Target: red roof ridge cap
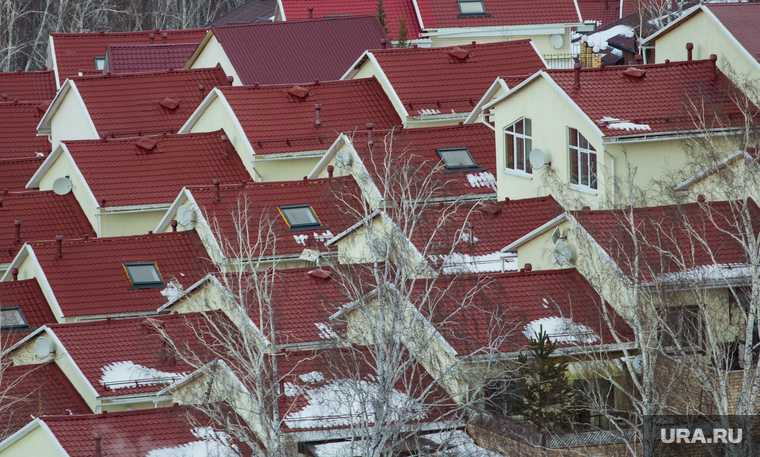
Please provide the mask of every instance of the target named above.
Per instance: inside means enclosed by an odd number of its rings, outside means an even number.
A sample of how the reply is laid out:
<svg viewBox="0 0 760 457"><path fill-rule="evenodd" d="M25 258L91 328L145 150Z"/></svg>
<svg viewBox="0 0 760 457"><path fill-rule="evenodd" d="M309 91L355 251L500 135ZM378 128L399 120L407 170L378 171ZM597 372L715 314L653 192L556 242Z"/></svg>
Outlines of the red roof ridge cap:
<svg viewBox="0 0 760 457"><path fill-rule="evenodd" d="M114 74L109 72L101 75L93 75L73 76L69 79L78 80L91 80L95 78L103 78L107 77L114 78L143 78L166 74L189 73L200 73L205 72L212 73L221 71L224 75L224 70L218 67L196 68L184 69L186 68L161 70L151 72L129 73L120 73Z"/></svg>
<svg viewBox="0 0 760 457"><path fill-rule="evenodd" d="M136 235L131 235L108 237L71 238L64 238L62 242L65 244L72 244L86 242L107 242L129 240L139 241L140 240L152 238L166 238L175 236L180 237L191 236L191 234L195 233L195 230L185 230L187 231L168 232L164 232ZM26 244L41 246L45 246L55 244L56 240L29 240Z"/></svg>
<svg viewBox="0 0 760 457"><path fill-rule="evenodd" d="M200 313L185 313L181 314L167 313L168 314L150 315L132 317L112 318L104 318L93 320L74 322L54 323L46 324L47 327L52 330L64 328L76 328L92 326L113 325L124 325L136 323L140 323L148 319L164 321L175 321L182 320L194 314L197 315Z"/></svg>
<svg viewBox="0 0 760 457"><path fill-rule="evenodd" d="M54 32L49 34L52 36L66 36L75 37L93 35L101 36L102 35L109 35L113 36L122 35L134 35L154 33L186 34L191 32L208 31L210 27L199 27L201 28L187 29L146 30L138 31L116 32Z"/></svg>
<svg viewBox="0 0 760 457"><path fill-rule="evenodd" d="M313 82L293 84L292 83L288 84L250 85L238 86L230 86L220 87L221 90L255 90L270 89L270 90L286 88L291 88L295 86L308 87L316 86L321 87L325 86L357 84L365 83L370 80L377 80L374 75L370 77L345 80L336 80Z"/></svg>
<svg viewBox="0 0 760 457"><path fill-rule="evenodd" d="M267 22L258 22L235 24L227 24L214 26L210 27L211 30L216 29L222 29L256 26L290 25L304 23L325 22L333 20L348 20L357 19L376 18L377 16L373 14L366 14L362 15L350 15L344 16L342 15L338 16L318 18L294 20Z"/></svg>
<svg viewBox="0 0 760 457"><path fill-rule="evenodd" d="M52 421L67 420L83 420L114 417L144 414L152 414L168 412L177 409L173 406L168 407L164 407L140 409L116 411L104 413L100 413L65 415L43 415L38 418L43 421L48 420Z"/></svg>

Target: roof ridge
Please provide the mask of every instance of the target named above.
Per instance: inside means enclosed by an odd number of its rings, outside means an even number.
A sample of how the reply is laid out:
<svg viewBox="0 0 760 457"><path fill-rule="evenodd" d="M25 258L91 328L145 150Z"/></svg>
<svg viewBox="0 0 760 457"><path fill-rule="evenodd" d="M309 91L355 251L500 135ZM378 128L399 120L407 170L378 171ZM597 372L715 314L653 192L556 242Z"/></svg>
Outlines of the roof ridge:
<svg viewBox="0 0 760 457"><path fill-rule="evenodd" d="M349 181L353 180L353 176L349 175L344 176L317 178L302 180L280 181L254 182L246 182L244 189L254 188L281 187L288 187L293 186L314 184L326 182L341 181ZM232 183L228 184L220 184L220 190L226 190L239 189L243 188L242 183ZM211 185L200 185L196 186L185 186L189 190L215 190L215 186Z"/></svg>
<svg viewBox="0 0 760 457"><path fill-rule="evenodd" d="M195 68L187 69L183 68L179 69L171 69L151 72L131 73L118 73L116 74L110 73L95 75L74 76L70 78L77 81L82 80L91 80L97 78L136 78L149 77L158 75L180 73L191 73L214 72L219 70L219 67L210 67L206 68Z"/></svg>
<svg viewBox="0 0 760 457"><path fill-rule="evenodd" d="M418 47L397 48L375 49L369 50L369 52L389 53L397 51L400 52L411 52L415 51L419 52L432 51L438 51L438 52L449 49L460 48L474 49L486 47L512 46L516 44L523 44L531 42L531 39L521 39L517 40L502 41L494 42L474 43L437 47Z"/></svg>
<svg viewBox="0 0 760 457"><path fill-rule="evenodd" d="M289 88L296 86L304 87L325 86L349 85L349 83L363 83L377 79L373 76L371 77L354 79L322 81L305 83L294 83L280 84L258 85L228 86L219 87L220 90L259 90L266 89Z"/></svg>
<svg viewBox="0 0 760 457"><path fill-rule="evenodd" d="M156 238L163 238L173 236L181 237L192 236L191 234L195 234L195 230L185 230L187 231L168 232L164 232L136 235L131 235L111 237L69 238L71 239L63 239L62 244L72 244L84 242L90 243L95 242L123 241L128 240L138 241L143 239ZM29 240L25 243L31 246L52 245L58 241L52 240Z"/></svg>
<svg viewBox="0 0 760 457"><path fill-rule="evenodd" d="M710 64L710 59L701 59L699 60L671 61L671 62L655 64L613 65L601 67L589 67L581 68L581 71L597 72L608 71L623 71L629 68L647 69L656 68L665 68L690 65L705 64ZM575 71L575 69L545 69L544 72L551 73L570 73Z"/></svg>
<svg viewBox="0 0 760 457"><path fill-rule="evenodd" d="M158 139L182 139L194 137L205 136L212 137L225 130L221 129L207 132L190 132L181 134L177 133L147 133L143 135L138 135L129 137L107 138L105 142L103 139L91 139L69 140L61 140L61 142L68 145L75 144L93 144L114 143L122 142L127 143L133 142L145 137L155 137Z"/></svg>
<svg viewBox="0 0 760 457"><path fill-rule="evenodd" d="M324 22L334 20L343 20L373 18L378 16L370 14L366 14L364 15L354 15L320 18L314 18L310 19L266 22L256 22L241 24L229 24L213 26L209 29L228 28L236 28L258 26L290 25L303 23Z"/></svg>
<svg viewBox="0 0 760 457"><path fill-rule="evenodd" d="M84 420L104 418L126 416L132 416L134 415L163 413L171 411L177 410L179 406L171 406L169 407L161 407L141 409L127 410L111 412L106 411L102 413L96 414L55 415L48 415L40 416L39 419L43 421L50 420L50 421L69 420Z"/></svg>
<svg viewBox="0 0 760 457"><path fill-rule="evenodd" d="M0 163L16 162L23 161L30 161L39 160L44 161L46 157L19 157L17 158L0 158Z"/></svg>
<svg viewBox="0 0 760 457"><path fill-rule="evenodd" d="M121 32L107 32L103 31L95 32L54 32L49 34L52 36L61 36L74 37L98 35L108 35L112 36L123 35L134 35L154 33L176 33L174 34L193 32L208 31L210 27L201 27L203 28L187 29L174 29L160 30L162 29Z"/></svg>

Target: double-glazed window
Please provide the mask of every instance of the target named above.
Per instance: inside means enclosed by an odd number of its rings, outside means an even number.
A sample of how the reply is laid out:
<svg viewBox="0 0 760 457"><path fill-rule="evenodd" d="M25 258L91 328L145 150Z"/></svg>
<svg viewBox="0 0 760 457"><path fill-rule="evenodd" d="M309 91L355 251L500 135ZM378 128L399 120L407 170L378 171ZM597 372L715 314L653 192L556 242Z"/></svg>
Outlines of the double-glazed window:
<svg viewBox="0 0 760 457"><path fill-rule="evenodd" d="M100 70L104 70L105 66L105 57L94 57L95 69Z"/></svg>
<svg viewBox="0 0 760 457"><path fill-rule="evenodd" d="M532 148L532 124L530 119L524 118L505 128L505 160L506 168L530 174L532 170L528 157Z"/></svg>
<svg viewBox="0 0 760 457"><path fill-rule="evenodd" d="M486 14L484 5L482 0L458 0L459 11L461 16L482 16Z"/></svg>
<svg viewBox="0 0 760 457"><path fill-rule="evenodd" d="M311 205L294 205L292 206L280 206L279 210L289 227L291 231L312 229L322 227L321 223Z"/></svg>
<svg viewBox="0 0 760 457"><path fill-rule="evenodd" d="M149 288L163 288L165 285L155 262L142 262L140 263L124 263L124 267L130 281L134 289Z"/></svg>
<svg viewBox="0 0 760 457"><path fill-rule="evenodd" d="M9 307L0 309L0 329L4 332L12 331L15 329L27 329L28 325L19 307Z"/></svg>
<svg viewBox="0 0 760 457"><path fill-rule="evenodd" d="M448 172L485 170L485 168L480 168L475 161L466 147L461 147L459 148L439 148L436 151Z"/></svg>
<svg viewBox="0 0 760 457"><path fill-rule="evenodd" d="M597 156L596 151L592 145L581 135L577 129L569 128L569 149L570 171L570 183L592 189L597 189Z"/></svg>

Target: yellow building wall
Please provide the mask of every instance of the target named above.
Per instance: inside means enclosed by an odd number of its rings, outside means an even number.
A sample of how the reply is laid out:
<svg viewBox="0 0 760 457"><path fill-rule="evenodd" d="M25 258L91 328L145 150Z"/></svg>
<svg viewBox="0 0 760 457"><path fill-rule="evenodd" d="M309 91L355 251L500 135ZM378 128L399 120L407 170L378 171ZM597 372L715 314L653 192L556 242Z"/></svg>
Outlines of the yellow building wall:
<svg viewBox="0 0 760 457"><path fill-rule="evenodd" d="M96 139L98 138L97 134L93 132L89 115L85 109L80 97L73 90L69 90L51 120L51 140L53 148L62 140L73 140Z"/></svg>
<svg viewBox="0 0 760 457"><path fill-rule="evenodd" d="M741 157L729 165L731 171L724 169L716 173L709 174L689 187L688 191L682 192L679 196L681 202L697 202L699 195L704 195L707 201L719 201L736 199L746 193L749 197L753 198L756 203L760 204L760 172L754 164L749 164Z"/></svg>
<svg viewBox="0 0 760 457"><path fill-rule="evenodd" d="M53 164L46 174L41 179L39 185L39 190L44 191L52 190L54 181L61 177L68 177L72 184L72 191L78 202L93 228L97 231L98 221L94 215L97 211L85 182L81 180L69 155L64 151Z"/></svg>
<svg viewBox="0 0 760 457"><path fill-rule="evenodd" d="M35 457L39 456L50 457L64 457L49 436L42 427L37 427L6 449L0 452L0 456L5 457Z"/></svg>
<svg viewBox="0 0 760 457"><path fill-rule="evenodd" d="M109 213L101 210L102 216L99 216L99 236L104 237L135 235L145 234L149 231L154 230L166 213L167 209L158 209L160 210L130 213L121 213L117 212Z"/></svg>
<svg viewBox="0 0 760 457"><path fill-rule="evenodd" d="M212 35L206 45L189 68L212 68L220 64L226 75L234 77L233 85L238 86L243 85L233 66L216 37Z"/></svg>

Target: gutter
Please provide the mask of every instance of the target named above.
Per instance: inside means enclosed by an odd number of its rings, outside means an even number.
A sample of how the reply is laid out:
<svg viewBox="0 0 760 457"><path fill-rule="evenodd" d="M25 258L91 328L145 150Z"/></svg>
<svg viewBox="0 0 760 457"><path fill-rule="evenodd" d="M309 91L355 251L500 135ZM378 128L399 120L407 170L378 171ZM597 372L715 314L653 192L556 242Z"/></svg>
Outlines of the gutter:
<svg viewBox="0 0 760 457"><path fill-rule="evenodd" d="M599 345L590 348L587 346L576 346L561 348L557 348L555 354L558 356L564 356L594 353L615 352L627 349L636 349L639 345L635 342L621 343L623 344L614 343ZM459 357L461 361L474 363L479 362L493 362L515 360L521 355L531 355L528 349L523 351L516 351L503 353L468 355Z"/></svg>

